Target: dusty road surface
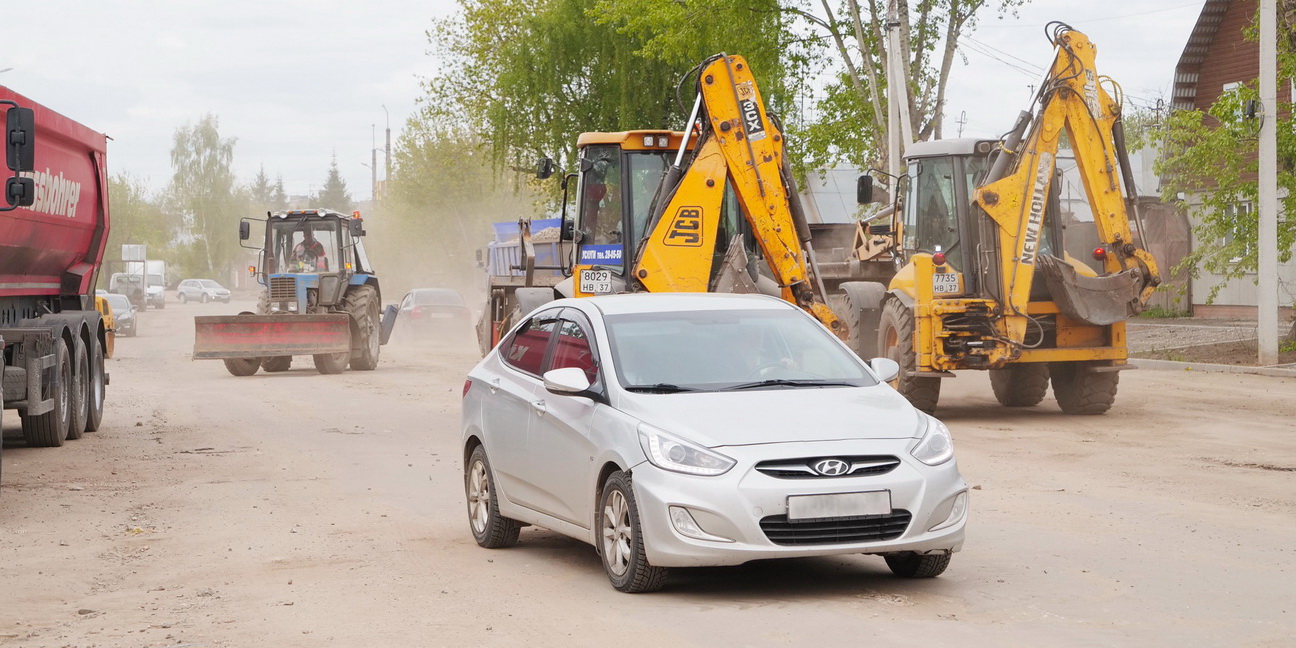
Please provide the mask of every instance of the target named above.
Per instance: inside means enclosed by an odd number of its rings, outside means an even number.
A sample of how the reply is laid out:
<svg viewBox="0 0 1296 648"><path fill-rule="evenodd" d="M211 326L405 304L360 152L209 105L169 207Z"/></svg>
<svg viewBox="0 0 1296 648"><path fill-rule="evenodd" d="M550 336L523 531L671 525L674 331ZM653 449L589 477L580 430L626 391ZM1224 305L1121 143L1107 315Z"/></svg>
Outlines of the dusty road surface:
<svg viewBox="0 0 1296 648"><path fill-rule="evenodd" d="M24 449L13 412L7 413L0 509L0 646L97 647L190 646L754 646L955 645L1022 646L1292 646L1296 632L1296 386L1292 379L1142 370L1123 373L1118 405L1104 417L1066 417L1051 402L1022 411L997 407L984 374L968 373L948 382L939 413L954 431L962 472L975 488L966 546L940 579L905 582L892 577L880 558L858 556L759 563L732 568L676 570L658 595L626 596L610 588L591 547L529 527L516 548L489 552L474 545L465 521L457 431L463 375L477 358L469 341L446 348L386 348L377 371L318 376L307 358L287 373L234 379L218 362L191 362L192 315L237 312L247 305L172 305L142 314L140 337L119 340L103 430L57 449Z"/></svg>

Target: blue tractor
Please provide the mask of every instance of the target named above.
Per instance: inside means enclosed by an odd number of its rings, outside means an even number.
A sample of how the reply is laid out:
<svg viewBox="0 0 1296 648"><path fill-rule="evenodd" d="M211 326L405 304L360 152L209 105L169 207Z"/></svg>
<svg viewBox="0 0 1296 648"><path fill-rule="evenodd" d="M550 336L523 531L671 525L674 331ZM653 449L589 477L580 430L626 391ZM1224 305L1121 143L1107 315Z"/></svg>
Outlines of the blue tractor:
<svg viewBox="0 0 1296 648"><path fill-rule="evenodd" d="M268 213L261 247L243 245L260 250L260 267L254 270L263 287L255 313L247 312L232 316L196 317L195 359L222 359L232 375L249 377L263 367L269 373L289 370L294 355L312 355L319 373L336 374L350 366L353 370L372 370L378 365L380 346L388 341L398 309L393 304L382 313L380 285L363 247L364 230L359 213L348 215L325 208ZM240 241L250 240L252 218L240 222Z"/></svg>

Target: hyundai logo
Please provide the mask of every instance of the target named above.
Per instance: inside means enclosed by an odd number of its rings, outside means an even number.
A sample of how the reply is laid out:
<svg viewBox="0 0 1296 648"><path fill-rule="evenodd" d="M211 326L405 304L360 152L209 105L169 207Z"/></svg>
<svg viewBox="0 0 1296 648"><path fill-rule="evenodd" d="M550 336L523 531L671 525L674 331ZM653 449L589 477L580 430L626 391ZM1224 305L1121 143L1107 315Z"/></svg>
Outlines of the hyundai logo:
<svg viewBox="0 0 1296 648"><path fill-rule="evenodd" d="M815 471L824 476L838 476L846 474L850 467L848 463L842 460L833 458L835 459L825 459L817 462L812 466Z"/></svg>

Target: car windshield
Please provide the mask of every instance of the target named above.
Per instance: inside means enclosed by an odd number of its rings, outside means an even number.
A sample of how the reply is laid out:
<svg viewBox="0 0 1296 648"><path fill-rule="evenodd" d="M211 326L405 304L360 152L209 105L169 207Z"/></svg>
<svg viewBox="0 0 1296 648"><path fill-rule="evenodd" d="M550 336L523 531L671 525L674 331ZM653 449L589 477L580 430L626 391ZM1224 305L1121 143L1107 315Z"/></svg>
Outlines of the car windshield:
<svg viewBox="0 0 1296 648"><path fill-rule="evenodd" d="M117 294L111 294L104 297L109 303L114 313L123 313L131 309L129 300L126 296Z"/></svg>
<svg viewBox="0 0 1296 648"><path fill-rule="evenodd" d="M662 392L731 390L736 389L779 389L874 385L877 381L863 368L861 361L842 347L823 327L794 310L725 310L608 315L606 319L618 380L628 390Z"/></svg>
<svg viewBox="0 0 1296 648"><path fill-rule="evenodd" d="M153 287L164 287L165 285L164 281L162 276L157 274L149 274L148 277L148 286Z"/></svg>
<svg viewBox="0 0 1296 648"><path fill-rule="evenodd" d="M215 289L219 289L222 287L218 283L212 280L202 280L198 283L200 283L201 287Z"/></svg>
<svg viewBox="0 0 1296 648"><path fill-rule="evenodd" d="M451 291L431 290L425 291L416 291L414 294L414 303L418 305L459 306L464 304L463 299L455 292Z"/></svg>

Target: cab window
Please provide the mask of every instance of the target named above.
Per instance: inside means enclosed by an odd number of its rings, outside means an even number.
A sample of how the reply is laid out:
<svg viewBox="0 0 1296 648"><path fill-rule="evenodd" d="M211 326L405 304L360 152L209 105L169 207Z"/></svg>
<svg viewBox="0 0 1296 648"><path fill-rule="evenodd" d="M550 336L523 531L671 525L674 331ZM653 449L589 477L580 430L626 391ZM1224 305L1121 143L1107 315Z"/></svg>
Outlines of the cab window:
<svg viewBox="0 0 1296 648"><path fill-rule="evenodd" d="M903 246L905 250L933 253L939 249L948 255L952 264L957 257L949 253L959 244L958 207L956 199L954 160L948 157L923 159L910 164L910 198L905 207L903 218Z"/></svg>
<svg viewBox="0 0 1296 648"><path fill-rule="evenodd" d="M593 348L586 330L574 321L564 320L559 327L553 355L549 370L572 367L581 369L585 374L591 385L596 384L598 377L598 369Z"/></svg>

